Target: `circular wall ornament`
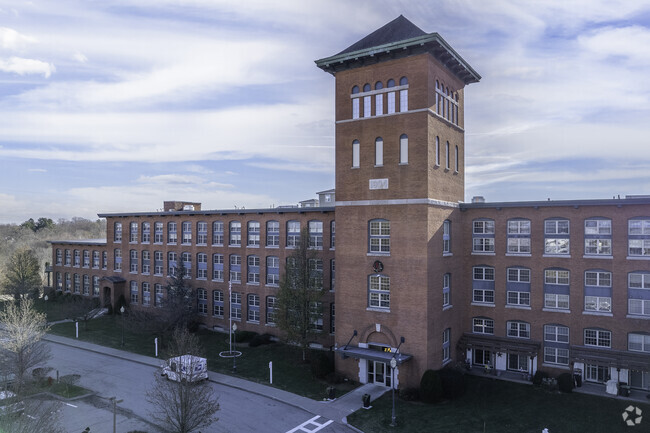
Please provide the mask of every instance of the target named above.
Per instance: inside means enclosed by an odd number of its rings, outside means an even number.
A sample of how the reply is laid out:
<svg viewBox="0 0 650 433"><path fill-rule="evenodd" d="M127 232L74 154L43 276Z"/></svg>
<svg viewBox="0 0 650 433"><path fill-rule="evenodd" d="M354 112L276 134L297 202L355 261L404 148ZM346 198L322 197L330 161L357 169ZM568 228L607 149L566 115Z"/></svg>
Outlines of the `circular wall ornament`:
<svg viewBox="0 0 650 433"><path fill-rule="evenodd" d="M383 263L381 261L377 260L373 263L373 270L378 273L383 271L384 267Z"/></svg>

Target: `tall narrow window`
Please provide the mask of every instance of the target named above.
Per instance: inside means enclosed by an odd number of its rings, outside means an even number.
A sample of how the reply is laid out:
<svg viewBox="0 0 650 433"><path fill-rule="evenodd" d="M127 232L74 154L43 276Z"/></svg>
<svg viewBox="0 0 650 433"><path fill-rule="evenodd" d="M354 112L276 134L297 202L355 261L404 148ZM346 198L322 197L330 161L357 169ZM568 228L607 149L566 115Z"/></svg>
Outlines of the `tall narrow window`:
<svg viewBox="0 0 650 433"><path fill-rule="evenodd" d="M360 143L358 140L354 140L352 144L352 168L359 168L360 166Z"/></svg>
<svg viewBox="0 0 650 433"><path fill-rule="evenodd" d="M451 254L451 221L447 220L446 219L443 223L443 254Z"/></svg>
<svg viewBox="0 0 650 433"><path fill-rule="evenodd" d="M364 118L371 117L371 103L372 97L370 96L366 96L363 98L364 108Z"/></svg>
<svg viewBox="0 0 650 433"><path fill-rule="evenodd" d="M378 137L375 142L375 166L382 166L383 164L383 139L380 137Z"/></svg>
<svg viewBox="0 0 650 433"><path fill-rule="evenodd" d="M395 113L395 108L396 93L397 92L393 91L392 92L388 92L387 97L387 103L388 105L387 110L387 114L391 114ZM395 87L395 82L393 79L389 79L387 83L387 88Z"/></svg>
<svg viewBox="0 0 650 433"><path fill-rule="evenodd" d="M375 95L375 116L379 116L383 114L383 93L380 93ZM375 85L375 90L379 90L383 88L383 84L381 82L377 82Z"/></svg>
<svg viewBox="0 0 650 433"><path fill-rule="evenodd" d="M287 241L286 243L287 247L291 248L299 246L300 238L300 221L287 221Z"/></svg>
<svg viewBox="0 0 650 433"><path fill-rule="evenodd" d="M280 272L279 258L275 256L268 256L266 259L266 270L267 274L266 279L266 284L268 285L275 286L279 285L279 270Z"/></svg>
<svg viewBox="0 0 650 433"><path fill-rule="evenodd" d="M138 223L136 222L131 222L130 225L130 237L129 239L130 243L137 243L138 241Z"/></svg>
<svg viewBox="0 0 650 433"><path fill-rule="evenodd" d="M256 247L260 245L260 224L257 220L248 222L247 245Z"/></svg>
<svg viewBox="0 0 650 433"><path fill-rule="evenodd" d="M215 281L224 281L223 275L224 269L224 258L223 254L219 254L215 253L213 256L213 274L212 279Z"/></svg>
<svg viewBox="0 0 650 433"><path fill-rule="evenodd" d="M400 90L400 112L404 112L408 111L408 89L404 89ZM408 85L408 81L406 77L402 77L400 80L400 86L406 86Z"/></svg>
<svg viewBox="0 0 650 433"><path fill-rule="evenodd" d="M276 310L277 309L276 304L277 298L272 296L268 296L266 300L266 323L270 325L274 325L275 324L275 320Z"/></svg>
<svg viewBox="0 0 650 433"><path fill-rule="evenodd" d="M191 244L192 236L192 226L191 222L187 221L182 223L182 244Z"/></svg>
<svg viewBox="0 0 650 433"><path fill-rule="evenodd" d="M121 222L118 222L114 223L114 241L117 242L121 242L122 240L122 224Z"/></svg>
<svg viewBox="0 0 650 433"><path fill-rule="evenodd" d="M154 225L154 243L158 244L162 244L163 242L163 223L161 222L155 222Z"/></svg>
<svg viewBox="0 0 650 433"><path fill-rule="evenodd" d="M198 222L197 225L197 245L207 245L208 237L208 226L207 222Z"/></svg>
<svg viewBox="0 0 650 433"><path fill-rule="evenodd" d="M223 222L219 221L215 221L212 225L213 235L212 244L215 245L223 245L224 235L224 227Z"/></svg>
<svg viewBox="0 0 650 433"><path fill-rule="evenodd" d="M249 294L248 297L247 321L252 322L259 323L260 319L260 299L259 295L255 294Z"/></svg>
<svg viewBox="0 0 650 433"><path fill-rule="evenodd" d="M213 316L220 318L223 318L224 314L224 298L222 290L213 290Z"/></svg>
<svg viewBox="0 0 650 433"><path fill-rule="evenodd" d="M446 153L446 169L450 169L450 145L448 141L447 140L445 149Z"/></svg>
<svg viewBox="0 0 650 433"><path fill-rule="evenodd" d="M268 221L266 224L266 247L279 247L279 236L280 226L278 221Z"/></svg>
<svg viewBox="0 0 650 433"><path fill-rule="evenodd" d="M435 143L435 165L438 166L440 165L440 141L438 136L436 136Z"/></svg>
<svg viewBox="0 0 650 433"><path fill-rule="evenodd" d="M232 221L229 225L229 246L241 246L241 222L236 221Z"/></svg>
<svg viewBox="0 0 650 433"><path fill-rule="evenodd" d="M352 118L357 120L360 116L360 98L356 97L352 97ZM358 86L355 85L352 89L352 94L358 94L360 90Z"/></svg>
<svg viewBox="0 0 650 433"><path fill-rule="evenodd" d="M248 274L247 279L247 283L252 284L259 284L260 280L260 260L259 256L254 255L250 255L247 259L247 272Z"/></svg>
<svg viewBox="0 0 650 433"><path fill-rule="evenodd" d="M177 241L177 223L175 222L169 222L168 225L168 235L167 240L168 238L168 244L175 244Z"/></svg>
<svg viewBox="0 0 650 433"><path fill-rule="evenodd" d="M379 220L371 220L369 223L369 252L372 253L386 254L390 253L390 221L377 219Z"/></svg>
<svg viewBox="0 0 650 433"><path fill-rule="evenodd" d="M142 223L142 243L148 243L150 242L151 232L151 226L149 222L146 222Z"/></svg>
<svg viewBox="0 0 650 433"><path fill-rule="evenodd" d="M368 306L372 308L389 309L390 307L390 277L378 274L369 276L368 301Z"/></svg>
<svg viewBox="0 0 650 433"><path fill-rule="evenodd" d="M459 172L459 149L457 145L455 147L455 172Z"/></svg>
<svg viewBox="0 0 650 433"><path fill-rule="evenodd" d="M408 137L405 133L400 136L400 164L408 164Z"/></svg>
<svg viewBox="0 0 650 433"><path fill-rule="evenodd" d="M316 249L322 249L323 245L323 225L322 221L314 220L308 222L309 238L309 248Z"/></svg>
<svg viewBox="0 0 650 433"><path fill-rule="evenodd" d="M443 275L443 307L446 307L450 305L450 284L451 274L447 273Z"/></svg>
<svg viewBox="0 0 650 433"><path fill-rule="evenodd" d="M208 257L206 253L198 253L197 256L197 279L207 279L208 268L207 261L207 257Z"/></svg>
<svg viewBox="0 0 650 433"><path fill-rule="evenodd" d="M230 280L234 283L241 283L241 255L230 255Z"/></svg>

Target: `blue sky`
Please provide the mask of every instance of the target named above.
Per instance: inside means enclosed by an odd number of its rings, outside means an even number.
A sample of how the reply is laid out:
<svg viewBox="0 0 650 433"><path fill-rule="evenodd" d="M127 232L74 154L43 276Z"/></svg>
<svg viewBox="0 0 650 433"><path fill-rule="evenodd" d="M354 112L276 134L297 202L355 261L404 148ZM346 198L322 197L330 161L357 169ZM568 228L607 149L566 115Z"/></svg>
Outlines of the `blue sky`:
<svg viewBox="0 0 650 433"><path fill-rule="evenodd" d="M314 60L335 54L401 14L427 32L439 32L482 76L481 82L466 87L466 201L479 194L491 201L608 198L621 194L650 194L650 2L613 0L531 1L438 0L434 1L224 1L214 0L18 1L0 0L0 223L21 222L29 218L96 218L96 213L158 210L164 200L202 201L204 209L241 207L254 208L294 204L334 185L334 78L315 67Z"/></svg>

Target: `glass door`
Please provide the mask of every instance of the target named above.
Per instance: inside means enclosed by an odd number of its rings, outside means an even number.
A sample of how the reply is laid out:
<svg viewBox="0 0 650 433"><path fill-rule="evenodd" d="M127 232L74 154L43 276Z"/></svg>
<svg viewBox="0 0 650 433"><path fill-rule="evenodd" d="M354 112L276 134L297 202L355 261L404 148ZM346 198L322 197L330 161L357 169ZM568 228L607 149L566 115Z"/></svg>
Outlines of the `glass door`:
<svg viewBox="0 0 650 433"><path fill-rule="evenodd" d="M391 370L388 364L377 361L367 360L368 370L368 383L374 383L390 387L391 381Z"/></svg>
<svg viewBox="0 0 650 433"><path fill-rule="evenodd" d="M630 387L634 388L646 390L650 390L650 372L646 371L632 370L630 372Z"/></svg>
<svg viewBox="0 0 650 433"><path fill-rule="evenodd" d="M598 366L600 365L586 364L586 373L585 380L595 382L604 383L609 380L608 367Z"/></svg>

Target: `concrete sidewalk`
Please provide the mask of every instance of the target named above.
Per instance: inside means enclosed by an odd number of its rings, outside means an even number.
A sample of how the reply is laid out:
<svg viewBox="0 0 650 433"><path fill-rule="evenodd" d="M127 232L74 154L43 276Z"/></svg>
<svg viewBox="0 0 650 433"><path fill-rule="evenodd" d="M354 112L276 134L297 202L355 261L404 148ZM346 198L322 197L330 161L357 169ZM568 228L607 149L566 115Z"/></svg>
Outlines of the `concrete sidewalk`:
<svg viewBox="0 0 650 433"><path fill-rule="evenodd" d="M363 385L332 401L317 401L304 397L270 386L236 377L214 372L209 372L209 380L218 384L254 393L301 409L314 415L319 415L340 424L345 425L352 431L360 431L347 424L346 417L362 407L362 394L371 394L371 402L391 389L385 387L372 384ZM161 367L163 360L156 358L132 353L98 345L71 338L63 337L51 334L47 334L43 339L50 342L69 346L155 367Z"/></svg>

